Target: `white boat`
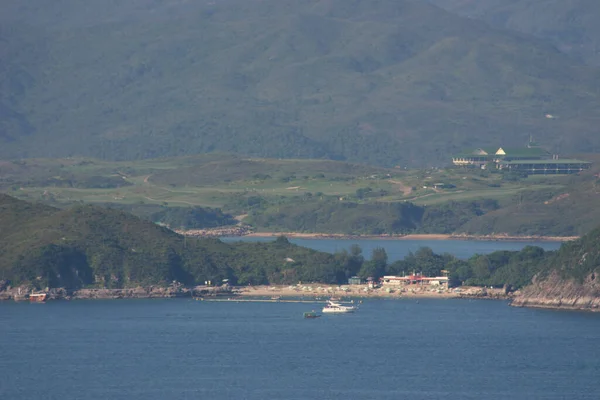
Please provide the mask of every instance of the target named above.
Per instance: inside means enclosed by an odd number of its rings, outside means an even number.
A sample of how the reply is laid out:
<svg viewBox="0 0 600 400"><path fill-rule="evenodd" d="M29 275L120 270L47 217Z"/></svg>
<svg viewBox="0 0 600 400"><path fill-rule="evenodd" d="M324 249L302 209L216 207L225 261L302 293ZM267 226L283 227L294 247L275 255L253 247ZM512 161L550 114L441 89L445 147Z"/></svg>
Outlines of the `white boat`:
<svg viewBox="0 0 600 400"><path fill-rule="evenodd" d="M335 301L329 300L327 305L323 308L322 312L325 313L353 313L357 309L355 306L343 305L340 303Z"/></svg>

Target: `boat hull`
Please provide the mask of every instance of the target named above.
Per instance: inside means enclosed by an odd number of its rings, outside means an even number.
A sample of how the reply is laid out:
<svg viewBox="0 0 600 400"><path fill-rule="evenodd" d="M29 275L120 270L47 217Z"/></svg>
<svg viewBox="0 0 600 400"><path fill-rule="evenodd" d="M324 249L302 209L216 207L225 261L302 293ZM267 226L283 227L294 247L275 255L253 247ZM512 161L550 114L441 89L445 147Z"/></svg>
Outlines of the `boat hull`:
<svg viewBox="0 0 600 400"><path fill-rule="evenodd" d="M315 312L307 312L305 313L304 314L304 318L309 319L313 319L318 318L322 315L320 315Z"/></svg>
<svg viewBox="0 0 600 400"><path fill-rule="evenodd" d="M353 313L356 309L356 307L352 306L347 306L335 301L329 300L328 305L323 308L322 312L325 313L334 314L338 314Z"/></svg>
<svg viewBox="0 0 600 400"><path fill-rule="evenodd" d="M352 309L340 310L333 310L325 309L325 308L321 311L324 313L335 314L339 314L352 313L356 310Z"/></svg>
<svg viewBox="0 0 600 400"><path fill-rule="evenodd" d="M29 297L29 301L32 303L43 303L45 302L47 298L47 294L43 293L45 294L30 294Z"/></svg>

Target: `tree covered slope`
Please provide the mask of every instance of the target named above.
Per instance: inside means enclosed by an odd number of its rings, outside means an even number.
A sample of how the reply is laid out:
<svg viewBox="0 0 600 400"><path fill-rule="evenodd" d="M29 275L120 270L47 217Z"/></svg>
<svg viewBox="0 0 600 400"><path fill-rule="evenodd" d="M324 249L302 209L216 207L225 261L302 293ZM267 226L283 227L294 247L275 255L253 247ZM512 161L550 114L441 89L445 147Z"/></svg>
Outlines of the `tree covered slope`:
<svg viewBox="0 0 600 400"><path fill-rule="evenodd" d="M578 240L564 244L544 265L542 271L535 276L532 284L526 287L518 297L514 299L513 305L553 308L578 309L600 311L600 229L595 229Z"/></svg>
<svg viewBox="0 0 600 400"><path fill-rule="evenodd" d="M223 151L260 156L341 159L384 165L426 165L446 163L450 154L466 147L493 145L522 145L532 133L538 140L561 152L595 149L600 141L597 135L600 79L596 69L579 65L552 46L522 34L494 29L481 22L455 15L422 1L388 0L365 2L342 0L232 0L187 2L144 0L121 2L59 0L54 2L6 0L0 18L0 115L0 158L82 155L111 159L132 159ZM543 116L548 113L558 117L551 120Z"/></svg>
<svg viewBox="0 0 600 400"><path fill-rule="evenodd" d="M560 0L427 0L430 2L462 16L483 20L494 26L513 30L533 35L554 44L561 51L577 59L593 65L600 65L600 54L598 46L600 42L600 25L597 20L600 13L600 2L593 0L572 0L568 1Z"/></svg>
<svg viewBox="0 0 600 400"><path fill-rule="evenodd" d="M336 260L333 255L319 252L293 245L283 238L272 243L227 244L215 239L201 239L185 238L167 229L120 211L91 206L79 206L64 210L21 201L0 193L0 277L16 284L27 283L42 287L58 287L75 288L95 286L112 288L129 287L142 284L166 284L174 280L189 285L210 281L217 282L227 278L240 284L281 283L302 281L339 282L356 271L346 271L348 266Z"/></svg>
<svg viewBox="0 0 600 400"><path fill-rule="evenodd" d="M600 199L600 167L596 159L594 166L591 170L566 178L566 185L551 189L537 190L529 190L518 193L502 207L471 219L457 230L466 233L489 234L504 232L509 232L519 235L578 236L588 233L597 227L600 222L600 210L597 206Z"/></svg>

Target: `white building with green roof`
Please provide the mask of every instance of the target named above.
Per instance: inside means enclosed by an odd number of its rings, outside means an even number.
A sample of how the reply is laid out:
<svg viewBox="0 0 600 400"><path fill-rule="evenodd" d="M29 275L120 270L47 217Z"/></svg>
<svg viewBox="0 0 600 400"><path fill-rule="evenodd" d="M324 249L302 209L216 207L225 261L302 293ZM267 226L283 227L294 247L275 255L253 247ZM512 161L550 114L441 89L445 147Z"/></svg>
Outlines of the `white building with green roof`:
<svg viewBox="0 0 600 400"><path fill-rule="evenodd" d="M467 150L452 157L452 161L455 166L485 168L489 165L493 165L496 169L520 172L528 174L565 174L578 173L591 167L591 162L574 159L561 159L556 155L551 155L549 152L531 142L527 147L519 148L506 148L502 147L494 148L479 148L472 150Z"/></svg>

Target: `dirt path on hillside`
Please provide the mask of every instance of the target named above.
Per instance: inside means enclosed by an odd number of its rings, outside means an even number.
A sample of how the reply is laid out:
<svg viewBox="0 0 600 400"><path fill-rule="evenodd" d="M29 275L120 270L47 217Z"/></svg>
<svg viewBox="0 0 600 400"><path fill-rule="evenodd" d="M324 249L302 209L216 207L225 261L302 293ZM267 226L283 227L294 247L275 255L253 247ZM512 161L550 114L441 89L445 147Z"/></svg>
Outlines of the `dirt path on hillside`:
<svg viewBox="0 0 600 400"><path fill-rule="evenodd" d="M243 215L234 216L233 218L238 221L238 224L241 224L243 221L248 215L249 214L241 214Z"/></svg>
<svg viewBox="0 0 600 400"><path fill-rule="evenodd" d="M412 188L403 184L401 181L393 180L394 179L389 179L388 182L389 182L397 186L397 187L405 196L410 194L411 192L412 194Z"/></svg>

